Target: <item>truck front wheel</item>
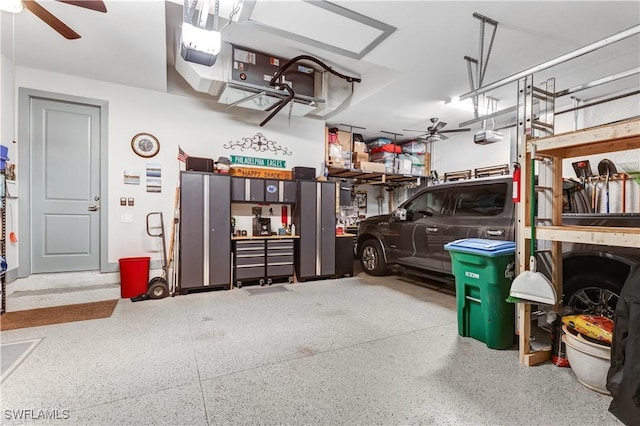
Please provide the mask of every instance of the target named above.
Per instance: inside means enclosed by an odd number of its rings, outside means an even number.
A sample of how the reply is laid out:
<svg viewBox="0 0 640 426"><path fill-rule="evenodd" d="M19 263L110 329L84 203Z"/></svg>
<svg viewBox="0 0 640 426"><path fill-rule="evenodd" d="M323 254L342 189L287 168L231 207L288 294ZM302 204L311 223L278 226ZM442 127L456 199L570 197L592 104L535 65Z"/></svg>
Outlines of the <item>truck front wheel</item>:
<svg viewBox="0 0 640 426"><path fill-rule="evenodd" d="M387 274L387 267L384 259L384 255L380 243L374 239L370 239L363 242L360 251L359 259L362 270L366 273L373 276L381 276Z"/></svg>
<svg viewBox="0 0 640 426"><path fill-rule="evenodd" d="M600 315L613 319L616 307L622 288L621 284L610 278L602 275L591 273L573 275L564 282L565 305L571 307L578 313L582 313L592 315Z"/></svg>

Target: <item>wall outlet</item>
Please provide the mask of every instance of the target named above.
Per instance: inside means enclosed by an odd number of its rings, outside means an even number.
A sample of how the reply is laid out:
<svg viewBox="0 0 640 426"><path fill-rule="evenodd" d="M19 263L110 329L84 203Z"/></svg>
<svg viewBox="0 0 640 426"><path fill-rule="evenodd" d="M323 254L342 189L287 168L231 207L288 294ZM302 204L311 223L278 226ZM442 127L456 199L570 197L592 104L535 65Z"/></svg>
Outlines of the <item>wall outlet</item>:
<svg viewBox="0 0 640 426"><path fill-rule="evenodd" d="M121 216L121 222L124 223L132 223L133 221L133 215L130 213L123 213Z"/></svg>

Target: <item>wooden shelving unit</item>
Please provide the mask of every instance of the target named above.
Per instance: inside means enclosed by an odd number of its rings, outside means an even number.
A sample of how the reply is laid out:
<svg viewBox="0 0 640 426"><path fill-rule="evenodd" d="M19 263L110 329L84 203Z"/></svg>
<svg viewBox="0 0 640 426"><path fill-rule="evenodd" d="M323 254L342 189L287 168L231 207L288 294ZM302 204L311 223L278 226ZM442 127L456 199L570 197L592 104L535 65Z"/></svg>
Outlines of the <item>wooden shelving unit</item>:
<svg viewBox="0 0 640 426"><path fill-rule="evenodd" d="M401 184L415 182L422 177L416 176L365 171L354 169L348 169L333 167L328 167L328 176L330 177L352 179L361 181L362 183L377 184Z"/></svg>
<svg viewBox="0 0 640 426"><path fill-rule="evenodd" d="M528 176L530 172L531 143L535 143L537 156L552 158L553 180L551 191L553 202L552 225L536 227L536 239L552 241L552 262L553 266L552 281L558 295L562 295L562 242L569 242L640 248L640 228L625 227L569 226L562 225L562 159L634 149L640 148L640 119L633 119L612 124L530 140L527 144L526 156L527 160L523 162L522 176ZM546 350L530 352L530 305L518 303L520 342L520 363L527 365L534 365L549 359L550 352ZM518 233L524 237L518 242L526 244L531 237L528 219L518 221ZM529 256L528 250L519 250L518 261L522 272ZM531 200L526 201L527 208ZM525 189L527 184L523 183Z"/></svg>

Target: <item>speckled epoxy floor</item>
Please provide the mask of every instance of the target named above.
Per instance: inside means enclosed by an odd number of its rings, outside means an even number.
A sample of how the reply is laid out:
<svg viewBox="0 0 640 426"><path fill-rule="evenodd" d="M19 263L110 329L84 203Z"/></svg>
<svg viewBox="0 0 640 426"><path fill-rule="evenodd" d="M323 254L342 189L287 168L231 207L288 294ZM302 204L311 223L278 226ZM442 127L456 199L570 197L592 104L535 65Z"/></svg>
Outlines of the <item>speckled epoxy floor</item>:
<svg viewBox="0 0 640 426"><path fill-rule="evenodd" d="M607 409L611 399L580 386L570 369L558 368L549 363L534 367L519 366L517 348L501 351L489 349L482 342L458 336L454 296L389 277L377 278L360 275L353 278L304 282L286 286L289 291L249 296L247 288L194 294L133 304L129 299L120 300L111 318L2 332L2 343L43 338L35 349L1 385L0 424L20 424L15 415L27 412L33 417L48 410L59 418L26 422L40 424L93 425L157 424L190 425L285 424L289 425L452 424L523 425L620 425Z"/></svg>

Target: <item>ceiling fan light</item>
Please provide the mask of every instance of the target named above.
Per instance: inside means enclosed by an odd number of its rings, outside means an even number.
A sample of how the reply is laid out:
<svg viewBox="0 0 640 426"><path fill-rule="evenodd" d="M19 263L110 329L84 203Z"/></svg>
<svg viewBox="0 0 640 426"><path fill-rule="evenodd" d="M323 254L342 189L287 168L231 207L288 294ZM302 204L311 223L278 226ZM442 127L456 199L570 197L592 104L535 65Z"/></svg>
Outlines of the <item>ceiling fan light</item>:
<svg viewBox="0 0 640 426"><path fill-rule="evenodd" d="M3 11L11 13L20 13L24 8L24 6L22 0L4 0L0 2L0 10Z"/></svg>

